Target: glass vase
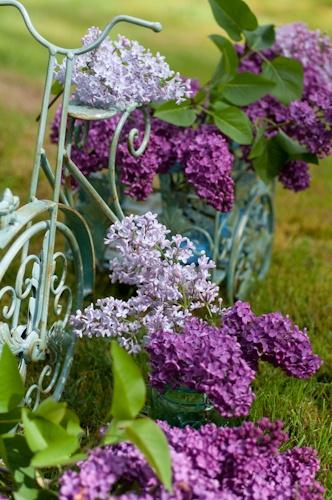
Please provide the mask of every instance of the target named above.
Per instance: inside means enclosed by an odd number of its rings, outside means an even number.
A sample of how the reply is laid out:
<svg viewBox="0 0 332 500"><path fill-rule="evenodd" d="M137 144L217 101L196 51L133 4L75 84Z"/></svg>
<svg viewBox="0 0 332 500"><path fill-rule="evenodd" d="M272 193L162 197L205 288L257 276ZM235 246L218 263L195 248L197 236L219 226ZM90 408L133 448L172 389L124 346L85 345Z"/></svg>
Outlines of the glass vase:
<svg viewBox="0 0 332 500"><path fill-rule="evenodd" d="M205 394L184 387L174 389L170 388L162 393L153 389L151 396L151 416L155 419L166 420L171 426L184 427L188 425L194 428L198 428L202 425L210 422L210 416L213 410L213 406L209 401Z"/></svg>
<svg viewBox="0 0 332 500"><path fill-rule="evenodd" d="M243 161L238 161L233 169L233 176L235 183L235 201L233 209L227 213L219 212L198 197L185 180L182 167L178 165L173 168L166 174L160 175L160 188L162 200L162 208L161 219L173 233L179 233L191 239L195 246L195 256L192 261L197 261L203 250L217 264L213 272L213 281L221 286L224 296L229 304L238 299L245 299L255 282L264 278L269 268L271 256L274 230L274 183L264 183Z"/></svg>

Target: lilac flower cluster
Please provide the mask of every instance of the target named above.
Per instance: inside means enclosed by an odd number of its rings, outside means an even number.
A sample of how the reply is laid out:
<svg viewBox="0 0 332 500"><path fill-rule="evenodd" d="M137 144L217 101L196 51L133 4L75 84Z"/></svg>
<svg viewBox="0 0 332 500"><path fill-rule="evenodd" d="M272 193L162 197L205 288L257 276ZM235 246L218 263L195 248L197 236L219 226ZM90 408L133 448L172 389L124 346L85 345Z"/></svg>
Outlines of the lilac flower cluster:
<svg viewBox="0 0 332 500"><path fill-rule="evenodd" d="M187 385L192 388L206 393L224 416L248 414L253 397L250 386L260 357L284 369L286 373L300 378L309 377L320 367L321 359L313 353L308 335L280 313L273 313L255 317L248 303L238 302L229 309L222 309L218 287L210 282L209 272L215 265L204 254L199 257L197 265L187 263L193 257L193 244L186 238L178 235L168 238L169 231L157 221L156 215L148 213L143 216L130 216L110 227L106 241L115 257L110 261L111 281L136 286L136 294L127 301L109 297L101 299L70 319L76 335L114 337L131 353L138 352L144 344L150 354L152 371L151 380L156 387ZM221 318L220 327L213 327L192 317L199 314L204 319Z"/></svg>
<svg viewBox="0 0 332 500"><path fill-rule="evenodd" d="M321 157L329 156L332 150L332 57L332 44L328 36L321 34L319 30L310 31L304 23L295 23L279 27L276 36L276 42L272 48L262 53L264 57L270 59L280 55L297 59L302 63L304 70L304 91L301 99L293 102L287 107L271 96L267 96L247 107L247 113L253 122L261 118L267 118L275 123L291 137L307 147L308 151ZM304 162L290 162L284 166L279 179L286 188L297 191L308 188L310 181L310 177L308 173L308 165ZM240 71L250 71L260 74L263 60L258 53L254 53L242 61ZM243 54L244 48L237 45L238 54Z"/></svg>
<svg viewBox="0 0 332 500"><path fill-rule="evenodd" d="M325 86L332 91L332 46L331 41L328 35L323 33L319 30L314 30L310 31L305 23L299 22L279 26L276 35L276 47L280 49L284 56L294 58L300 61L305 68L313 67L319 78L321 78Z"/></svg>
<svg viewBox="0 0 332 500"><path fill-rule="evenodd" d="M217 210L226 212L232 209L234 198L234 183L231 176L231 172L233 164L233 158L226 140L214 125L202 125L196 129L184 129L164 122L155 118L152 122L152 133L147 150L140 158L136 159L131 156L125 143L120 144L117 160L120 170L120 180L127 187L125 193L141 200L146 198L152 191L152 184L154 176L158 173L166 173L173 165L178 164L182 166L187 181L194 189L196 194Z"/></svg>
<svg viewBox="0 0 332 500"><path fill-rule="evenodd" d="M316 451L309 448L294 448L284 452L278 450L281 444L287 442L287 436L282 430L282 422L271 423L265 418L255 424L248 422L236 428L221 428L209 423L198 430L187 427L183 429L173 428L165 423L159 423L168 438L171 452L173 473L173 492L167 492L159 482L139 451L127 443L92 451L86 461L78 463L78 470L68 471L62 476L59 496L60 500L73 500L80 497L86 500L109 500L114 492L126 491L117 495L120 500L217 500L239 499L252 500L265 499L269 500L301 498L303 500L323 500L324 490L315 477L319 468Z"/></svg>
<svg viewBox="0 0 332 500"><path fill-rule="evenodd" d="M158 222L156 215L149 213L142 216L129 216L110 227L106 241L115 256L110 262L111 277L112 281L137 286L136 294L127 301L120 300L110 297L98 300L95 305L92 304L82 312L78 311L71 321L75 333L79 336L85 335L90 336L117 337L120 344L133 353L139 350L146 335L156 331L168 330L178 331L183 327L185 319L192 316L196 311L207 309L212 313L218 314L221 309L221 302L218 296L218 287L211 282L209 274L215 264L204 255L200 255L197 264L187 262L194 256L194 246L188 239L179 235L168 238L169 232L166 227Z"/></svg>
<svg viewBox="0 0 332 500"><path fill-rule="evenodd" d="M82 104L100 108L114 108L123 110L132 105L143 105L154 101L163 102L174 100L179 104L186 98L191 96L190 87L190 81L184 80L179 74L171 70L164 57L158 53L154 56L150 50L146 49L136 41L130 40L119 34L117 40L113 41L106 39L94 50L76 57L74 61L72 83L76 85L75 100ZM101 34L99 28L91 27L81 41L85 47L96 41ZM65 76L65 63L61 63L54 77L63 84Z"/></svg>
<svg viewBox="0 0 332 500"><path fill-rule="evenodd" d="M221 415L227 417L248 415L254 397L251 387L251 383L255 377L260 358L282 368L287 374L300 378L307 378L317 371L321 364L321 359L313 353L309 338L305 330L301 331L289 318L275 312L256 317L247 303L237 302L233 307L223 310L220 327L214 327L194 317L186 321L181 334L164 331L153 332L149 338L146 349L150 356L151 375L149 380L153 386L162 391L169 387L175 388L183 386L205 393Z"/></svg>
<svg viewBox="0 0 332 500"><path fill-rule="evenodd" d="M281 170L279 174L279 180L285 188L292 190L295 192L301 191L307 189L310 185L311 179L311 175L309 169L309 165L305 161L299 160L293 160L285 163Z"/></svg>
<svg viewBox="0 0 332 500"><path fill-rule="evenodd" d="M216 327L211 326L196 318L190 318L185 324L181 334L166 332L155 332L151 334L146 349L150 355L151 375L150 379L151 385L162 391L168 386L173 388L184 386L206 394L219 412L225 417L244 416L248 414L254 398L251 384L255 377L255 371L250 368L244 358L241 347L234 336Z"/></svg>
<svg viewBox="0 0 332 500"><path fill-rule="evenodd" d="M180 164L184 165L184 170L188 183L193 186L198 196L205 200L218 211L227 212L232 209L234 201L234 182L231 176L231 172L233 164L233 157L229 150L227 142L214 125L202 125L198 130L194 132L190 130L180 136L181 146L178 147Z"/></svg>
<svg viewBox="0 0 332 500"><path fill-rule="evenodd" d="M177 163L182 165L187 180L199 196L205 200L217 210L225 212L231 210L234 200L234 183L231 177L233 157L229 150L228 143L215 126L211 125L203 125L195 130L178 127L155 118L152 121L152 130L148 146L143 155L138 158L133 157L128 150L127 139L129 131L134 127L141 131L139 141L143 136L144 125L141 111L135 111L126 125L123 131L117 153L117 162L120 172L120 181L125 187L125 194L139 200L144 200L151 194L154 177L158 173L165 173ZM119 117L117 116L111 119L93 122L90 127L86 143L80 148L74 145L71 154L73 160L87 177L92 172L97 171L107 166L110 145ZM52 141L56 143L58 138L60 116L59 109L52 124L51 137Z"/></svg>
<svg viewBox="0 0 332 500"><path fill-rule="evenodd" d="M157 173L163 173L176 163L177 159L176 150L174 147L174 138L183 131L175 126L154 118L152 121L152 129L148 146L143 155L138 158L134 158L130 153L127 146L127 141L123 140L118 147L117 158L117 163L120 170L120 181L125 187L125 194L137 200L144 200L150 195L153 190L153 181ZM132 127L134 124L140 131L141 138L143 135L143 128L142 113L136 112L133 117Z"/></svg>
<svg viewBox="0 0 332 500"><path fill-rule="evenodd" d="M255 316L248 303L238 301L235 305L224 311L222 316L223 330L237 339L242 348L244 358L253 369L257 368L259 358L265 359L274 365L283 369L287 374L300 378L307 378L314 374L322 364L322 360L313 353L311 343L306 330L301 331L289 318L278 312Z"/></svg>

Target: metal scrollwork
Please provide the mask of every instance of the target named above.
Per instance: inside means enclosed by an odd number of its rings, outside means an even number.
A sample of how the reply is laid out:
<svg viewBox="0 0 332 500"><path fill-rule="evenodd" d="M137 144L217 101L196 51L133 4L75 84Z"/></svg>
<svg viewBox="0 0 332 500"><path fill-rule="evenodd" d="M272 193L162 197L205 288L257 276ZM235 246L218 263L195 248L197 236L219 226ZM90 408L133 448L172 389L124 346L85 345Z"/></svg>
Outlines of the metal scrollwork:
<svg viewBox="0 0 332 500"><path fill-rule="evenodd" d="M0 6L13 6L19 11L29 32L48 52L48 62L37 137L37 144L30 183L28 203L19 208L19 198L6 189L0 203L0 351L5 343L9 345L13 353L17 355L22 376L30 386L26 393L25 402L31 406L37 406L43 396L51 395L58 399L61 395L73 359L74 339L68 324L70 315L74 310L81 307L84 296L90 295L93 290L95 261L92 236L85 221L73 208L72 198L62 183L63 178L68 182L68 174L73 175L82 188L86 190L110 222L115 222L123 217L115 180L115 161L118 142L122 129L136 105L124 112L120 119L111 144L109 169L112 191L114 210L102 198L70 158L72 137L75 132L75 119L84 120L106 119L115 115L119 110L94 110L77 105L71 101L72 89L72 73L75 57L92 51L98 47L117 23L124 22L148 28L157 32L161 30L161 24L127 16L116 16L105 28L98 38L90 45L77 48L63 48L48 41L35 29L24 6L18 0L0 0ZM64 56L64 84L60 117L58 146L55 164L51 165L47 155L45 142L49 105L58 55ZM150 132L150 115L143 109L145 126L144 136L141 144L136 146L140 135L137 129L129 131L128 144L129 149L135 157L142 155L148 143ZM38 200L38 187L41 170L43 171L52 188L51 200ZM88 132L89 124L85 123L77 140L83 145ZM59 235L65 246L64 252L58 250ZM66 215L63 223L58 216L61 210ZM35 383L29 378L34 369L39 375L34 374Z"/></svg>
<svg viewBox="0 0 332 500"><path fill-rule="evenodd" d="M80 285L74 301L72 288L68 283L68 264L66 255L61 252L55 252L52 257L52 262L48 289L50 309L48 317L46 347L43 345L41 332L42 322L42 312L44 301L45 280L47 279L47 262L46 255L48 251L49 233L49 223L42 225L38 224L39 232L35 235L32 226L22 231L19 248L16 240L7 250L7 255L12 255L11 264L2 273L6 278L6 271L10 272L11 267L15 267L15 257L23 251L20 263L16 271L15 285L7 285L0 289L0 351L5 343L9 346L13 353L18 356L21 375L29 383L29 370L37 363L42 363L42 369L37 382L32 384L26 393L25 402L33 406L37 406L42 396L50 394L60 386L63 388L64 380L59 380L60 373L64 368L64 362L70 365L72 356L72 348L68 349L69 345L74 342L74 338L68 332L68 321L74 307L79 307L82 299L82 293ZM82 263L78 254L78 245L73 234L69 229L58 223L58 231L64 234L73 250L77 268L75 272L78 281L82 281ZM24 251L27 243L39 244L41 248L39 255L32 253L25 256ZM34 243L29 238L31 233L38 237Z"/></svg>
<svg viewBox="0 0 332 500"><path fill-rule="evenodd" d="M128 148L132 156L137 158L141 156L145 151L148 145L150 137L151 131L151 116L149 111L145 108L136 108L143 113L144 119L144 131L143 138L140 145L136 147L135 143L140 140L140 131L136 128L130 129L128 136Z"/></svg>
<svg viewBox="0 0 332 500"><path fill-rule="evenodd" d="M107 113L97 109L83 107L72 103L69 107L69 121L65 149L66 153L65 176L68 187L66 197L71 200L71 205L82 213L94 234L94 245L98 268L103 269L108 268L109 260L104 243L105 234L110 224L122 219L124 215L123 200L120 200L116 171L116 161L119 142L124 143L126 136L129 153L137 159L144 154L149 143L151 131L151 114L149 108L133 105L122 113L115 109L110 109ZM90 175L88 180L82 173L71 157L72 144L80 149L85 143L90 122L112 118L117 116L117 124L110 144L107 170ZM70 175L71 174L79 185L74 197ZM131 121L139 122L133 127ZM138 123L141 127L137 128ZM140 113L143 117L142 121Z"/></svg>

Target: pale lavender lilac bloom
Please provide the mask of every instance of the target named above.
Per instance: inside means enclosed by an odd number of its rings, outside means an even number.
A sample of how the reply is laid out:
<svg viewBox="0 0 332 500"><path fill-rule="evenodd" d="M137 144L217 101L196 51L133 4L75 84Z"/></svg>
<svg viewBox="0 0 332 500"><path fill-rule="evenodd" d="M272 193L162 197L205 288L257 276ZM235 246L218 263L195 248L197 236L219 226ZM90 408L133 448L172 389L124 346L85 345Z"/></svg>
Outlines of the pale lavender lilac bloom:
<svg viewBox="0 0 332 500"><path fill-rule="evenodd" d="M164 57L159 52L154 56L150 50L145 48L136 41L130 40L119 34L117 40L113 41L107 38L101 43L99 47L85 54L75 57L73 69L72 82L76 87L74 98L78 103L104 109L115 108L119 110L124 110L133 105L143 105L152 102L165 102L174 100L179 104L191 95L189 80L183 80L179 74L171 70ZM88 46L100 36L101 30L95 27L91 27L82 41L83 46ZM55 79L63 83L65 76L65 64L61 63L56 70Z"/></svg>
<svg viewBox="0 0 332 500"><path fill-rule="evenodd" d="M196 310L206 309L215 314L221 311L221 301L218 287L210 281L210 271L216 265L203 254L199 258L197 264L187 264L188 260L194 256L194 248L189 239L178 235L168 238L169 232L166 227L158 222L156 215L149 213L142 216L131 215L110 227L105 243L115 252L114 258L110 260L111 281L137 286L136 294L127 301L109 297L99 300L71 318L71 323L77 336L90 336L114 337L131 353L139 352L148 335L155 331L165 330L180 331L184 323L185 319L192 316Z"/></svg>

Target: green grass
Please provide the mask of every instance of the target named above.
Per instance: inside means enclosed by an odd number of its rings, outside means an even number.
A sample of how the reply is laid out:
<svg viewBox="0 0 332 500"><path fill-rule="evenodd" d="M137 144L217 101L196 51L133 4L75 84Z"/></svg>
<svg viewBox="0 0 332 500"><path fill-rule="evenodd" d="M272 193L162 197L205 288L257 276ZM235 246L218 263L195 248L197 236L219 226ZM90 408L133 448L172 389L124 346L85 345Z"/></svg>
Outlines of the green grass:
<svg viewBox="0 0 332 500"><path fill-rule="evenodd" d="M285 376L278 370L263 364L255 386L257 398L251 413L252 418L257 419L264 415L276 419L282 419L290 435L290 445L314 446L318 449L322 464L320 476L332 494L332 476L328 477L328 470L331 466L332 434L331 424L332 374L332 161L327 159L321 166L312 168L313 182L310 190L296 195L278 187L276 201L277 224L272 265L266 280L252 291L250 300L256 313L277 310L287 313L302 327L307 326L316 352L324 359L324 364L318 374L309 381L300 381ZM136 1L132 0L93 0L26 0L25 3L37 28L50 39L66 46L77 45L81 36L91 24L102 26L115 14L125 13L162 21L165 30L159 34L132 27L123 27L122 31L166 55L173 67L185 74L206 79L217 59L217 53L207 38L208 34L218 31L205 0ZM30 38L17 12L8 8L0 8L0 190L8 184L24 198L31 169L36 129L35 117L38 113L45 54ZM110 357L104 341L79 341L72 372L65 394L66 400L77 410L88 433L93 435L99 426L107 420L111 394L110 390L111 372ZM248 3L256 10L262 21L280 23L301 19L332 34L332 0L253 0ZM109 293L107 284L98 286L101 294ZM48 193L43 182L42 195Z"/></svg>

